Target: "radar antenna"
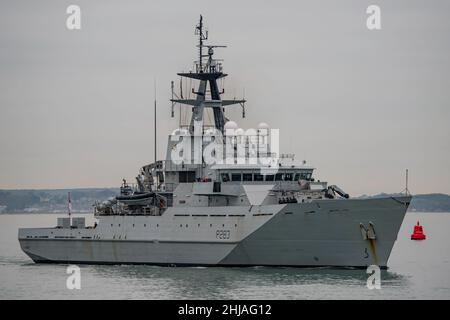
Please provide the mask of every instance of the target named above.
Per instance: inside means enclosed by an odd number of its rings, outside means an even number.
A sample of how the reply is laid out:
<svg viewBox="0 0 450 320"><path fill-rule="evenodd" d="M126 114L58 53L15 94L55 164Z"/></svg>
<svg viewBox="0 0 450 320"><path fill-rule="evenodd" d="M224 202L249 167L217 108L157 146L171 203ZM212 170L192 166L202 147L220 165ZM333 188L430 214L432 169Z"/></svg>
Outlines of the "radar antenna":
<svg viewBox="0 0 450 320"><path fill-rule="evenodd" d="M199 36L199 46L198 44L199 50L199 61L198 68L197 72L203 73L202 61L203 57L202 51L203 49L203 41L207 40L208 38L208 31L204 31L203 28L203 18L201 14L199 23L196 27L195 32L195 34Z"/></svg>
<svg viewBox="0 0 450 320"><path fill-rule="evenodd" d="M205 108L212 108L214 115L214 125L219 131L224 132L224 125L227 119L224 114L225 107L233 105L240 104L243 110L243 117L245 117L245 98L239 100L235 99L231 100L222 100L221 97L225 90L220 91L217 82L217 80L228 76L223 72L222 59L217 59L213 57L215 48L224 48L227 46L206 44L204 43L208 38L208 31L204 31L203 18L200 14L200 20L195 29L195 33L198 37L199 59L195 63L195 72L186 72L178 73L179 76L201 81L196 92L192 87L192 93L196 95L195 99L185 98L184 99L180 85L180 98L174 93L173 82L171 83L172 95L172 110L171 114L174 118L174 107L177 103L187 106L192 107L192 115L189 127L190 132L194 132L194 119L203 126L203 113ZM206 54L203 54L203 48L207 49ZM209 92L207 89L209 84Z"/></svg>

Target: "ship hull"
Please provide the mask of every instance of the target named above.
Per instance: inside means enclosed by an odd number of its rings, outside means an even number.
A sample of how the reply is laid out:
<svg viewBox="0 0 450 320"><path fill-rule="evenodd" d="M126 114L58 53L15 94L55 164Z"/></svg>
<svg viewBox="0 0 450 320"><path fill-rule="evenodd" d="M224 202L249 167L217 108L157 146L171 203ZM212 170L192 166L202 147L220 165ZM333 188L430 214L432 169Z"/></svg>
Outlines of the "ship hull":
<svg viewBox="0 0 450 320"><path fill-rule="evenodd" d="M120 221L113 217L101 222L103 229L63 230L53 228L41 229L19 229L19 240L23 251L37 263L118 264L145 264L175 266L281 266L312 267L327 266L364 268L371 264L385 268L411 198L406 197L376 199L322 200L309 203L253 207L243 207L241 216L236 211L232 218L228 217L195 217L187 214L181 218L174 212L166 217L153 217L133 218L133 228L142 221L138 219L157 219L161 232L146 231L142 233L134 232L124 227L127 217L120 217ZM362 231L370 225L374 226L375 236L367 240ZM111 221L111 227L118 223L122 230L119 239L115 230L110 232L105 228ZM212 209L210 208L186 208L183 212L197 212Z"/></svg>

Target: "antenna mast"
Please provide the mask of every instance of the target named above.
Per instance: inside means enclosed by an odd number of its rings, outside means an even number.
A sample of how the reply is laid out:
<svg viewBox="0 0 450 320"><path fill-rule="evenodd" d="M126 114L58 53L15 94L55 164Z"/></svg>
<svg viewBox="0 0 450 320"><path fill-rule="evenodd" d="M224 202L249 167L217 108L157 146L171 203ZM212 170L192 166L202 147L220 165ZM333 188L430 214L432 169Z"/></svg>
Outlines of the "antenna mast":
<svg viewBox="0 0 450 320"><path fill-rule="evenodd" d="M195 34L198 34L199 38L199 62L198 66L199 70L196 71L202 73L203 71L202 61L203 57L202 48L203 50L203 41L208 39L208 33L207 31L203 32L203 18L201 14L199 23L196 27L196 31Z"/></svg>
<svg viewBox="0 0 450 320"><path fill-rule="evenodd" d="M156 95L156 79L154 82L154 160L156 164L157 158L157 113Z"/></svg>
<svg viewBox="0 0 450 320"><path fill-rule="evenodd" d="M245 116L245 111L244 107L245 99L222 100L220 95L224 93L224 90L220 91L217 82L217 80L228 76L223 72L221 60L213 58L215 48L224 48L225 46L219 45L203 44L208 38L208 31L204 30L203 18L200 14L200 19L195 28L195 35L198 35L198 49L199 54L198 61L195 61L195 72L186 72L178 73L179 76L188 78L200 81L197 92L192 89L192 93L196 95L195 99L190 99L190 95L186 100L182 95L180 98L173 99L174 94L172 88L172 117L174 116L173 107L177 103L188 106L192 108L192 114L189 129L192 133L194 129L194 119L198 122L203 122L205 108L209 108L213 110L214 116L214 127L223 133L224 131L224 125L227 119L224 114L224 107L239 104L243 107L243 116ZM203 55L203 47L208 51ZM202 62L205 58L205 63Z"/></svg>
<svg viewBox="0 0 450 320"><path fill-rule="evenodd" d="M406 183L405 192L408 196L409 193L408 186L408 169L406 169Z"/></svg>
<svg viewBox="0 0 450 320"><path fill-rule="evenodd" d="M68 192L68 215L70 220L71 216L72 206L71 199L71 194L72 193Z"/></svg>
<svg viewBox="0 0 450 320"><path fill-rule="evenodd" d="M410 195L410 193L408 187L408 173L409 173L408 169L406 169L405 184L405 190L404 188L405 195Z"/></svg>

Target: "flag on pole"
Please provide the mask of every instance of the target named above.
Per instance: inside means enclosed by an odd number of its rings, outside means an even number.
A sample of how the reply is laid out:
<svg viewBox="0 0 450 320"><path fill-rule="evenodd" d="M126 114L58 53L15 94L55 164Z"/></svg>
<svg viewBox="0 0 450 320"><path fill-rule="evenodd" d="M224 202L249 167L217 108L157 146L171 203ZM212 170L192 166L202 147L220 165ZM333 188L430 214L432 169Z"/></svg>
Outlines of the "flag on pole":
<svg viewBox="0 0 450 320"><path fill-rule="evenodd" d="M71 196L70 192L68 192L68 214L70 218L71 215L72 207Z"/></svg>

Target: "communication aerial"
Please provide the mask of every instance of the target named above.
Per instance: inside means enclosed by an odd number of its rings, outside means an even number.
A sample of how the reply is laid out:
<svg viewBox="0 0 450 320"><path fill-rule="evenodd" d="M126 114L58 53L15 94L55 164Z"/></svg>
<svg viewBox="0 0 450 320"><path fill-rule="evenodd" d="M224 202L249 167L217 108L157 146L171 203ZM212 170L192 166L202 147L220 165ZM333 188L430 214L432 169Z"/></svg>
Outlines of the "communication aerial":
<svg viewBox="0 0 450 320"><path fill-rule="evenodd" d="M227 48L223 45L213 45L204 43L208 38L208 31L204 29L203 19L200 14L200 19L195 29L195 35L198 35L198 44L199 54L198 59L195 63L195 72L182 73L178 73L179 76L194 79L200 81L197 91L192 88L192 93L196 95L196 99L184 99L180 91L180 97L175 94L173 80L171 83L172 97L171 101L172 103L171 116L174 117L174 107L177 103L184 105L191 106L193 110L190 126L190 131L193 132L194 119L197 121L203 121L203 116L204 108L212 108L214 116L214 125L219 131L224 132L224 125L227 119L224 115L225 106L240 104L242 108L242 116L245 117L245 99L222 100L220 95L224 93L224 90L220 91L216 80L226 77L228 75L223 72L222 59L214 59L214 48ZM208 49L205 55L203 48ZM206 97L208 92L211 97ZM209 90L206 89L209 84Z"/></svg>

